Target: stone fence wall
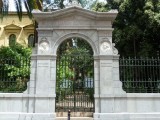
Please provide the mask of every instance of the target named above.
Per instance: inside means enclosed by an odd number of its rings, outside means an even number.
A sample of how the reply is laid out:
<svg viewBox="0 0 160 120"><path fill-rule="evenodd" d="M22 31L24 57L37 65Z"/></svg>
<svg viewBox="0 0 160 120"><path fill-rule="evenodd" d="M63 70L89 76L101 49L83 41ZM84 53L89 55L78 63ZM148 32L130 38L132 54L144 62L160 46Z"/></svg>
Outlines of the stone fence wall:
<svg viewBox="0 0 160 120"><path fill-rule="evenodd" d="M101 109L99 110L104 112L102 113L94 113L94 120L156 120L160 119L160 95L157 93L127 93L128 94L120 95L107 95L101 96L102 101L101 102L103 105L105 109ZM56 115L52 112L55 106L53 101L51 100L56 96L38 95L32 95L20 93L1 93L0 96L0 120L55 120ZM37 110L35 109L38 104L35 104L37 100L42 102L38 105L42 108L41 110ZM42 110L42 109L47 107L42 106L47 106L48 110L50 110L51 111L46 111ZM47 103L43 103L43 99L45 102Z"/></svg>

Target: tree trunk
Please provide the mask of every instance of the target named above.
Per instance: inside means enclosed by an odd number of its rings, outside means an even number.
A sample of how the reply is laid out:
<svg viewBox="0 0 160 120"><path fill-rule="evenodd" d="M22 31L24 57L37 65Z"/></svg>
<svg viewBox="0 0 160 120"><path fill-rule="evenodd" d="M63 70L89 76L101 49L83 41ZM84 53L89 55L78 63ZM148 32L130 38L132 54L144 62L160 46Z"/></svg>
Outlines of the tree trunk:
<svg viewBox="0 0 160 120"><path fill-rule="evenodd" d="M3 4L2 0L0 0L0 13L1 13L3 5Z"/></svg>

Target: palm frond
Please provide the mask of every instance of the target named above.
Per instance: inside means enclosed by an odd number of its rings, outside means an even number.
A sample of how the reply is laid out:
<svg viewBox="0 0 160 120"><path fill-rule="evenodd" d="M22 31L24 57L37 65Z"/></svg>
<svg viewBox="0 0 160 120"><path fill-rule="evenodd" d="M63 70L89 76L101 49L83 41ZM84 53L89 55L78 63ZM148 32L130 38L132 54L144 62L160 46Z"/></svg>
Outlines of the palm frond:
<svg viewBox="0 0 160 120"><path fill-rule="evenodd" d="M7 15L8 13L9 5L9 1L7 0L0 0L1 4L0 7L1 5L0 12L0 17L3 21L3 17Z"/></svg>
<svg viewBox="0 0 160 120"><path fill-rule="evenodd" d="M31 13L33 9L33 6L32 2L33 4L32 0L25 0L24 3L25 7L27 11L27 13L30 19L31 17L32 19L32 13Z"/></svg>
<svg viewBox="0 0 160 120"><path fill-rule="evenodd" d="M0 0L0 11L3 6L3 2L4 1Z"/></svg>
<svg viewBox="0 0 160 120"><path fill-rule="evenodd" d="M22 20L22 14L23 16L22 9L22 1L20 0L14 0L17 13L20 20Z"/></svg>

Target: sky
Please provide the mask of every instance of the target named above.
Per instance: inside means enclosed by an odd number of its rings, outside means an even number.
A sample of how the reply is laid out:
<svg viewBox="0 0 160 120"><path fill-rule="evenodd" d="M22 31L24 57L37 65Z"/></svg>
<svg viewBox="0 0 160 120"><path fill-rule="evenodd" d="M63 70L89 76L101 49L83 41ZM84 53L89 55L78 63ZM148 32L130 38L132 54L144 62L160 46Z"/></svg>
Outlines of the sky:
<svg viewBox="0 0 160 120"><path fill-rule="evenodd" d="M15 6L14 0L9 0L9 11L16 11L15 7L14 4ZM24 5L23 8L25 8ZM22 10L25 11L25 9Z"/></svg>
<svg viewBox="0 0 160 120"><path fill-rule="evenodd" d="M16 11L14 4L15 4L14 1L15 0L9 0L9 11ZM97 0L100 2L106 2L106 0ZM26 7L23 7L23 11L27 11L24 9Z"/></svg>

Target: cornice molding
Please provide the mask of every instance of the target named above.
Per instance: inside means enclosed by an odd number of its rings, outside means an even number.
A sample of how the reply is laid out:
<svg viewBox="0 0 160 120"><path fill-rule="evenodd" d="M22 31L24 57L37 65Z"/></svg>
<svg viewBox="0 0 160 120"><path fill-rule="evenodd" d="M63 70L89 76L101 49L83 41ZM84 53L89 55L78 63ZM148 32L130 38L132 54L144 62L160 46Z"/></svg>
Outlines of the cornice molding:
<svg viewBox="0 0 160 120"><path fill-rule="evenodd" d="M79 14L83 16L88 16L86 17L92 18L98 20L107 20L114 21L114 20L116 17L118 13L117 10L112 10L108 12L96 12L88 10L75 6L72 7L63 9L61 9L56 11L50 12L43 12L39 10L33 10L32 13L37 21L41 21L39 20L49 18L51 19L55 19L60 18L63 16L71 15L77 13L75 14Z"/></svg>

